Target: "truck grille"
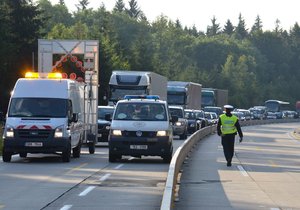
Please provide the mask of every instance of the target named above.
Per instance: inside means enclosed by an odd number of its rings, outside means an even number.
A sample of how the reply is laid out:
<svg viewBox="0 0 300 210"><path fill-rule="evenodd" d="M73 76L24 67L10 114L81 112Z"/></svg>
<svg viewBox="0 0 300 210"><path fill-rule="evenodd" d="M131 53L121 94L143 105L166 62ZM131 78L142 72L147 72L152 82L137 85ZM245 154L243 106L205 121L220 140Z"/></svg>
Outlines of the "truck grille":
<svg viewBox="0 0 300 210"><path fill-rule="evenodd" d="M46 129L19 129L17 130L17 134L20 138L37 139L47 139L50 135L52 130Z"/></svg>

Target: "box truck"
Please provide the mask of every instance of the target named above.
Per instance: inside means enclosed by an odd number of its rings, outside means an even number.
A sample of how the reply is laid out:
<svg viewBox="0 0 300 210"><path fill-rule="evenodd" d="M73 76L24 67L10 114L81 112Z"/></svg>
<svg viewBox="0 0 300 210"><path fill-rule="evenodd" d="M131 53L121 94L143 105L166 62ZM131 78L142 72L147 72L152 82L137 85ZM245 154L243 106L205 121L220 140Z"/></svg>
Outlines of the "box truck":
<svg viewBox="0 0 300 210"><path fill-rule="evenodd" d="M9 103L3 135L3 147L2 156L4 162L10 162L13 154L17 154L21 157L26 157L28 153L57 153L61 154L63 162L70 162L71 152L75 158L79 158L84 135L83 108L83 91L80 84L73 80L61 78L61 74L57 73L27 73L25 78L18 79L14 87Z"/></svg>
<svg viewBox="0 0 300 210"><path fill-rule="evenodd" d="M211 88L202 88L202 108L207 107L205 106L219 107L223 108L224 105L228 104L228 90L219 89Z"/></svg>
<svg viewBox="0 0 300 210"><path fill-rule="evenodd" d="M201 93L202 85L197 83L180 81L168 81L167 96L168 105L181 106L185 109L201 109Z"/></svg>
<svg viewBox="0 0 300 210"><path fill-rule="evenodd" d="M158 95L161 100L167 100L167 78L159 74L153 72L141 71L113 71L109 83L109 104L111 105L116 104L117 101L124 98L125 95Z"/></svg>

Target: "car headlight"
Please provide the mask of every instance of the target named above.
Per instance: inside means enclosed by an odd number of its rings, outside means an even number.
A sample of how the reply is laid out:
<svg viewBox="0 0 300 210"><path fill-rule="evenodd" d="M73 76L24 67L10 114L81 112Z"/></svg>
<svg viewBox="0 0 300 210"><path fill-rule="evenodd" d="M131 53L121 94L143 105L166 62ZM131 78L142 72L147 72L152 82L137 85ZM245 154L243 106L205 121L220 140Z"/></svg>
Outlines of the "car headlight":
<svg viewBox="0 0 300 210"><path fill-rule="evenodd" d="M178 121L178 122L175 123L176 126L180 126L184 124L183 123Z"/></svg>
<svg viewBox="0 0 300 210"><path fill-rule="evenodd" d="M108 130L110 129L110 126L106 126L105 129Z"/></svg>
<svg viewBox="0 0 300 210"><path fill-rule="evenodd" d="M14 130L12 126L7 125L5 128L4 137L13 138L14 136Z"/></svg>
<svg viewBox="0 0 300 210"><path fill-rule="evenodd" d="M195 127L195 124L193 123L189 125L191 126L189 127Z"/></svg>
<svg viewBox="0 0 300 210"><path fill-rule="evenodd" d="M157 131L157 136L167 136L167 131Z"/></svg>
<svg viewBox="0 0 300 210"><path fill-rule="evenodd" d="M58 127L55 129L54 136L54 138L62 138L64 134L63 130L64 132L64 126L63 125Z"/></svg>
<svg viewBox="0 0 300 210"><path fill-rule="evenodd" d="M123 135L122 134L121 130L112 130L112 135L119 136Z"/></svg>

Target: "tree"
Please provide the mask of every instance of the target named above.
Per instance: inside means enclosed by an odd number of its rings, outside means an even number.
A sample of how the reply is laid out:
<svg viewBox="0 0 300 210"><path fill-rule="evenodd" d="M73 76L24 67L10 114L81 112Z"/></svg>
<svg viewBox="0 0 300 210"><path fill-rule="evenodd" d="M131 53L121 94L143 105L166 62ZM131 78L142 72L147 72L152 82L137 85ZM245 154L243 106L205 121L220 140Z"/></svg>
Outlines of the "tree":
<svg viewBox="0 0 300 210"><path fill-rule="evenodd" d="M85 10L86 10L89 3L89 0L79 0L79 4L74 5L76 6L78 11Z"/></svg>
<svg viewBox="0 0 300 210"><path fill-rule="evenodd" d="M214 15L213 19L211 19L212 25L207 27L207 36L214 36L220 33L220 26L218 25L221 25L216 23L216 19Z"/></svg>
<svg viewBox="0 0 300 210"><path fill-rule="evenodd" d="M262 29L263 27L262 22L259 15L258 14L255 20L255 22L251 29L251 34L258 32L262 32L263 31Z"/></svg>
<svg viewBox="0 0 300 210"><path fill-rule="evenodd" d="M59 0L59 5L65 6L65 1L63 0Z"/></svg>
<svg viewBox="0 0 300 210"><path fill-rule="evenodd" d="M236 38L241 39L243 39L247 37L248 35L248 30L247 32L245 21L242 16L240 12L239 16L238 20L239 19L237 27L235 29L235 34Z"/></svg>
<svg viewBox="0 0 300 210"><path fill-rule="evenodd" d="M113 11L118 12L124 12L125 10L125 5L123 1L124 0L117 0L115 5L113 9Z"/></svg>
<svg viewBox="0 0 300 210"><path fill-rule="evenodd" d="M139 18L140 12L141 14L141 10L139 8L136 0L130 0L129 3L129 9L126 9L127 14L131 17L134 18Z"/></svg>
<svg viewBox="0 0 300 210"><path fill-rule="evenodd" d="M224 27L223 32L224 33L229 35L230 37L234 32L234 27L230 20L228 19Z"/></svg>

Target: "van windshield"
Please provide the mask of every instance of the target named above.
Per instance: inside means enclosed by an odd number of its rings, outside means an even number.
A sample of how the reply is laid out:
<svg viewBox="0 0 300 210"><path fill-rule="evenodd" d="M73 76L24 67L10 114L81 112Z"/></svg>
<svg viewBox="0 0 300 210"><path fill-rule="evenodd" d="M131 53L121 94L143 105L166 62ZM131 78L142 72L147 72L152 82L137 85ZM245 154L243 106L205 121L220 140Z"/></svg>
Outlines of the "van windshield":
<svg viewBox="0 0 300 210"><path fill-rule="evenodd" d="M167 119L167 115L165 107L163 104L147 103L119 103L117 107L114 116L114 120L123 120L144 121L166 121Z"/></svg>
<svg viewBox="0 0 300 210"><path fill-rule="evenodd" d="M47 98L12 98L10 104L9 110L8 113L8 117L44 117L63 118L67 116L67 99Z"/></svg>

